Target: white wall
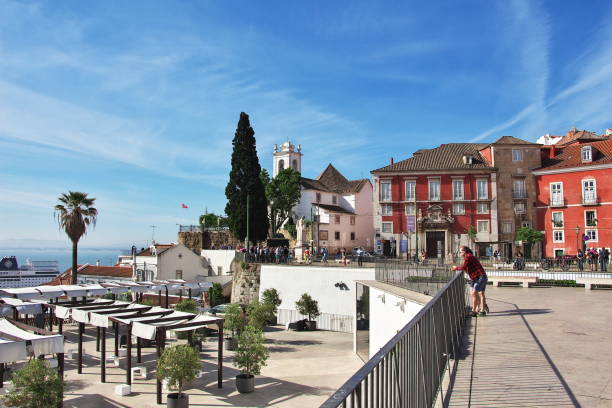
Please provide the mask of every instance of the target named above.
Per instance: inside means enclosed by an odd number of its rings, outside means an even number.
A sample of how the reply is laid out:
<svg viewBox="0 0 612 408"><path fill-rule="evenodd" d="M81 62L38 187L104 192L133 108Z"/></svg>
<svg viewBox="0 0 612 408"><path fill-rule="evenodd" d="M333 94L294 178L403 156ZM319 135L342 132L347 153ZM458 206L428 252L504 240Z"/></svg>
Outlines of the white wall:
<svg viewBox="0 0 612 408"><path fill-rule="evenodd" d="M370 338L369 348L370 358L383 346L417 314L424 306L420 304L406 300L403 312L397 304L405 302L403 298L397 296L372 287L370 287L370 297L369 301L370 311L369 334ZM381 297L384 293L384 304Z"/></svg>
<svg viewBox="0 0 612 408"><path fill-rule="evenodd" d="M206 276L210 273L204 259L194 253L188 248L181 244L179 244L159 254L159 261L157 279L177 279L176 270L182 270L182 279L188 281L193 280L198 276Z"/></svg>
<svg viewBox="0 0 612 408"><path fill-rule="evenodd" d="M217 250L207 249L201 251L201 255L208 263L212 268L214 275L219 275L218 267L222 267L222 271L221 275L229 275L231 263L235 256L235 250Z"/></svg>
<svg viewBox="0 0 612 408"><path fill-rule="evenodd" d="M373 268L359 268L292 266L262 265L261 269L260 292L260 297L266 289L273 288L278 289L282 302L278 309L289 311L296 310L295 303L303 293L309 293L313 299L318 301L321 313L329 315L338 315L344 318L351 319L351 326L356 303L355 286L355 280L374 280L375 273ZM328 329L320 326L331 319L327 316L323 316L318 320L320 329ZM341 290L333 285L338 282L344 282L349 290ZM284 316L292 313L283 312ZM287 322L278 322L282 324Z"/></svg>

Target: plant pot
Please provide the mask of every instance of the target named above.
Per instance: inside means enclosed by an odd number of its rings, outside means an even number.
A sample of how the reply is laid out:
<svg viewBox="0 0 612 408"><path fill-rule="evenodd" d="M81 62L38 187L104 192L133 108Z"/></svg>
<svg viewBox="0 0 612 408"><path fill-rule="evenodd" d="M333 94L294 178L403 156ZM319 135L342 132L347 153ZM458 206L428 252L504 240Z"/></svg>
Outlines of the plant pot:
<svg viewBox="0 0 612 408"><path fill-rule="evenodd" d="M268 324L268 325L272 326L276 326L278 324L278 320L277 316L275 316L267 322Z"/></svg>
<svg viewBox="0 0 612 408"><path fill-rule="evenodd" d="M315 331L317 328L317 326L316 321L307 321L305 322L307 330L311 331Z"/></svg>
<svg viewBox="0 0 612 408"><path fill-rule="evenodd" d="M179 393L169 393L167 396L167 408L188 408L189 404L189 399L187 394L183 393L179 399Z"/></svg>
<svg viewBox="0 0 612 408"><path fill-rule="evenodd" d="M243 393L249 393L254 391L254 376L246 374L240 374L236 376L236 387L238 392Z"/></svg>
<svg viewBox="0 0 612 408"><path fill-rule="evenodd" d="M234 351L237 347L237 339L235 338L225 338L224 341L224 346L225 350L232 351Z"/></svg>

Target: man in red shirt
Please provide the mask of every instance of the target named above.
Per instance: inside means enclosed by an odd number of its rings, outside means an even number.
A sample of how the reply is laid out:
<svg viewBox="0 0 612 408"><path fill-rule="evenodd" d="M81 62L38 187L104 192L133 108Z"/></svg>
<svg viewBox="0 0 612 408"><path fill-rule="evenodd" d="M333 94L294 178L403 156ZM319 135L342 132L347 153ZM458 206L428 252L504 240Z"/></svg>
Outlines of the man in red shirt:
<svg viewBox="0 0 612 408"><path fill-rule="evenodd" d="M485 316L486 303L485 292L487 281L487 276L485 270L469 248L465 246L461 246L460 253L464 258L464 262L462 266L453 266L452 271L461 270L468 274L470 280L471 294L473 305L472 312L472 316L477 316L479 311L481 316Z"/></svg>

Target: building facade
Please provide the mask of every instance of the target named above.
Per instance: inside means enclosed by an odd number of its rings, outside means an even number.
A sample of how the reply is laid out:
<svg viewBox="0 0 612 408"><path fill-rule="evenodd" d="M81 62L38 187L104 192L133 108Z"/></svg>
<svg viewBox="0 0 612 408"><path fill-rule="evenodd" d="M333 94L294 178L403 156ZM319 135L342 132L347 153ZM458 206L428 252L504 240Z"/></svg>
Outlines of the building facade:
<svg viewBox="0 0 612 408"><path fill-rule="evenodd" d="M308 244L320 249L326 247L331 255L345 248L349 253L353 247L362 247L368 250L373 250L372 191L372 183L367 179L348 180L330 163L319 176L313 179L301 177L301 195L299 203L293 209L293 217L296 222L300 217L313 223L313 237L312 242ZM275 146L273 158L274 164L274 176L289 163L300 172L302 154L299 145L297 152L291 142L284 142L279 149Z"/></svg>
<svg viewBox="0 0 612 408"><path fill-rule="evenodd" d="M489 253L493 244L497 242L496 189L495 168L488 163L480 152L487 144L463 143L444 144L434 149L419 150L407 159L372 171L374 190L374 219L376 252L389 256L403 257L424 251L428 258L453 259L461 245L477 246L477 250Z"/></svg>
<svg viewBox="0 0 612 408"><path fill-rule="evenodd" d="M590 136L587 140L578 138L543 149L543 159L542 166L533 172L537 183L537 194L538 228L544 232L544 248L545 256L576 255L577 249L596 248L612 248L612 189L608 183L612 176L612 139L593 142Z"/></svg>

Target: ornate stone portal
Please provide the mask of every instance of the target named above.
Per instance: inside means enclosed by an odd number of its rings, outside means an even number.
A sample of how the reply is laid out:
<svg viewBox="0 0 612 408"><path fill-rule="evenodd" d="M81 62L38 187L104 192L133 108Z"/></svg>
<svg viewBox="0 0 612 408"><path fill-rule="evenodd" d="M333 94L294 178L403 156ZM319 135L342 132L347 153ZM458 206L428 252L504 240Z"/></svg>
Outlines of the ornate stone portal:
<svg viewBox="0 0 612 408"><path fill-rule="evenodd" d="M448 261L452 259L452 243L450 239L452 231L452 226L455 220L452 216L450 208L448 210L446 214L440 205L435 204L429 206L424 216L422 209L419 209L417 219L417 231L422 234L421 236L422 242L426 243L428 250L427 252L431 255L431 251L429 247L434 243L429 241L427 231L444 233L444 237L443 244L444 248L442 256Z"/></svg>

